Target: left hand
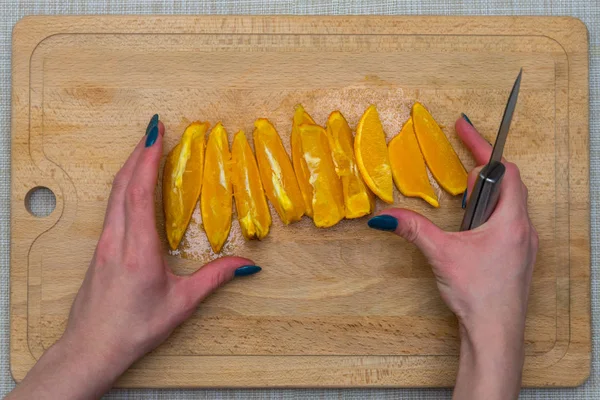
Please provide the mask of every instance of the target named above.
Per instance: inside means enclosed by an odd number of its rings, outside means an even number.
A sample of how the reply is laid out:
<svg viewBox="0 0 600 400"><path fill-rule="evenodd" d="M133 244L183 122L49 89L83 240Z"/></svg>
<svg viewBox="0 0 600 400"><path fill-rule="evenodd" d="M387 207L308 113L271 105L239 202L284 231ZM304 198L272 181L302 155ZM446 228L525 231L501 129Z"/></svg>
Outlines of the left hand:
<svg viewBox="0 0 600 400"><path fill-rule="evenodd" d="M19 391L26 398L83 398L100 397L131 364L164 341L177 326L193 314L199 303L217 288L234 277L236 270L242 275L260 271L250 260L237 257L225 257L209 263L190 276L176 276L165 262L164 251L156 229L154 196L163 144L164 126L157 120L148 127L148 133L139 143L114 180L102 232L85 278L73 304L65 333L59 341L45 353L23 382L11 395L20 398Z"/></svg>

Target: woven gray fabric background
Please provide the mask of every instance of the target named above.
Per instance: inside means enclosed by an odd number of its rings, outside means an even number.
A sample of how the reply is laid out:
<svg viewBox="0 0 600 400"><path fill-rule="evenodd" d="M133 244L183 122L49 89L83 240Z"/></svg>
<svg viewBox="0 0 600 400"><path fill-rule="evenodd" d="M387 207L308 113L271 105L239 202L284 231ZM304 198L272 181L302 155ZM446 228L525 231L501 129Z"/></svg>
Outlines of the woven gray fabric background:
<svg viewBox="0 0 600 400"><path fill-rule="evenodd" d="M23 15L38 14L270 14L391 14L482 15L568 15L580 18L586 23L590 34L590 105L591 197L593 350L592 375L582 387L571 389L523 389L521 399L600 399L600 307L598 300L600 293L600 272L598 265L600 248L598 219L600 171L600 52L600 0L481 0L431 0L337 0L333 1L249 0L208 1L176 0L96 0L64 1L0 0L0 133L0 226L0 396L4 396L14 387L9 368L9 257L10 235L10 145L11 32L14 25ZM443 389L410 389L316 390L300 389L264 390L113 390L105 397L109 399L307 399L428 399L451 398L451 391ZM52 196L48 193L41 193L34 200L33 208L43 211L51 206Z"/></svg>

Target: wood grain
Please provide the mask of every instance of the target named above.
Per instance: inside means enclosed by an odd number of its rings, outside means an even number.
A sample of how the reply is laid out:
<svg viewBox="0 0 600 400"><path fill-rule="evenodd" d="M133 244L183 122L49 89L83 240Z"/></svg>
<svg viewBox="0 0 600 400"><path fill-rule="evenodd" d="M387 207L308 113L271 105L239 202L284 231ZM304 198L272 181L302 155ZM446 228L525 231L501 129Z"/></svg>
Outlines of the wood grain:
<svg viewBox="0 0 600 400"><path fill-rule="evenodd" d="M333 109L340 109L353 127L368 104L376 103L389 139L399 131L416 99L428 107L445 131L467 169L475 164L454 133L453 122L464 111L488 139L493 141L510 88L520 67L525 68L521 93L504 155L518 164L529 188L531 217L540 234L540 250L534 274L527 321L524 384L530 386L574 386L587 379L590 367L590 293L588 76L587 31L580 21L568 18L495 17L279 17L158 16L74 17L27 17L16 25L13 36L11 261L11 368L14 378L20 381L47 347L59 338L98 238L112 179L142 134L151 115L158 112L167 129L165 153L177 142L188 120L222 121L229 133L241 129L251 133L254 119L268 116L280 132L288 149L293 107L298 102L321 124ZM250 257L265 268L259 276L230 283L200 306L197 312L168 341L131 368L117 384L126 387L452 386L457 368L458 342L456 319L440 300L429 265L417 250L396 237L367 229L365 218L343 222L328 230L317 230L308 219L284 228L274 213L273 232L263 242L244 242L236 221L224 253ZM395 204L421 212L445 229L456 230L462 217L459 201L436 188L441 204L439 210L395 192ZM185 275L213 257L197 222L193 222L179 256L171 256L174 271ZM26 194L36 186L49 187L57 197L56 210L44 219L32 216L23 205Z"/></svg>

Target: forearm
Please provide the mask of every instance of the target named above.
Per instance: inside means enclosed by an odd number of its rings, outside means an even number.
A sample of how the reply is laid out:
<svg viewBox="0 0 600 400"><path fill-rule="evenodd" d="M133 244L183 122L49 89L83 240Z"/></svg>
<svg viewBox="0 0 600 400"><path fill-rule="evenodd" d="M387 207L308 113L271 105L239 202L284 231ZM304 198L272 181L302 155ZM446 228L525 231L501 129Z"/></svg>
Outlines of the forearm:
<svg viewBox="0 0 600 400"><path fill-rule="evenodd" d="M126 367L111 363L105 355L94 355L63 338L45 352L24 379L7 398L11 400L24 399L94 399L99 398L110 389L114 382Z"/></svg>
<svg viewBox="0 0 600 400"><path fill-rule="evenodd" d="M497 329L490 327L484 327L475 331L461 327L461 343L459 369L453 399L481 399L496 400L517 399L520 391L524 354L523 335L522 330L518 329L511 331L501 327Z"/></svg>

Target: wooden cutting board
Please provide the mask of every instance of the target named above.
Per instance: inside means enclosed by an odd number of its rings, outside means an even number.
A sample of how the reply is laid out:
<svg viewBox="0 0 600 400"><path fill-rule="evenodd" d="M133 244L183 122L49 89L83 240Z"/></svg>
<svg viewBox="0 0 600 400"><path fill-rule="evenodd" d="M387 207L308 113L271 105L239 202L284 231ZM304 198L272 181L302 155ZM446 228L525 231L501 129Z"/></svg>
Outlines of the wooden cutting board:
<svg viewBox="0 0 600 400"><path fill-rule="evenodd" d="M59 338L99 236L112 180L142 134L151 115L158 112L167 129L165 153L177 142L188 120L222 121L231 134L241 128L250 134L255 118L270 117L288 146L294 104L301 102L320 124L332 110L341 109L353 127L370 102L377 104L389 139L398 132L415 100L424 103L440 123L468 169L475 163L458 139L452 124L464 111L489 140L493 142L511 86L520 67L524 69L521 92L504 156L518 164L529 190L531 217L540 234L540 249L534 273L527 321L524 384L531 386L568 386L581 384L590 372L590 293L588 77L587 30L581 22L571 18L369 17L76 16L72 17L29 17L16 24L13 39L12 143L11 365L13 376L20 381L44 351ZM440 299L430 267L416 248L393 235L367 229L366 218L343 222L328 230L317 230L308 219L285 228L275 214L272 232L263 242L244 242L236 220L224 253L251 257L265 269L258 276L233 281L213 296L161 346L131 368L119 382L120 387L268 387L447 386L454 383L459 351L456 319ZM459 197L452 197L436 188L442 206L435 210L422 201L395 194L395 205L419 211L447 230L457 230L462 216ZM177 274L189 274L213 255L196 220L191 226L181 252L169 257ZM24 205L28 192L43 185L56 195L56 209L48 217L34 217ZM158 211L163 207L157 194Z"/></svg>

